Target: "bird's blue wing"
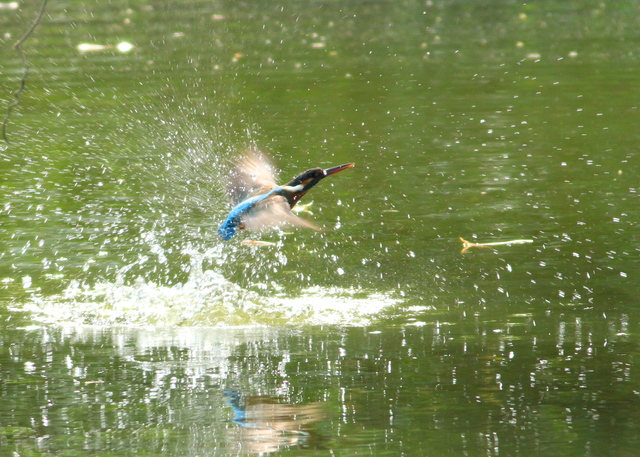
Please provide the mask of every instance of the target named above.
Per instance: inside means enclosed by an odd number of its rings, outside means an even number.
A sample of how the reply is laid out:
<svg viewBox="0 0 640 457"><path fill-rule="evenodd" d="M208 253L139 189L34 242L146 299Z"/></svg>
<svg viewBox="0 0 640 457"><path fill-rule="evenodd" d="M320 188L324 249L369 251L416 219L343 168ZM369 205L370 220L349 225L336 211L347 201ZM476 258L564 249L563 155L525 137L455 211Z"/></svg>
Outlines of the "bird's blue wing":
<svg viewBox="0 0 640 457"><path fill-rule="evenodd" d="M237 164L230 174L228 189L234 207L220 226L217 233L225 240L231 239L239 228L245 228L249 230L258 231L268 227L299 226L320 230L316 225L298 217L291 212L290 204L286 198L278 193L278 188L274 176L274 169L267 157L257 151L249 151Z"/></svg>

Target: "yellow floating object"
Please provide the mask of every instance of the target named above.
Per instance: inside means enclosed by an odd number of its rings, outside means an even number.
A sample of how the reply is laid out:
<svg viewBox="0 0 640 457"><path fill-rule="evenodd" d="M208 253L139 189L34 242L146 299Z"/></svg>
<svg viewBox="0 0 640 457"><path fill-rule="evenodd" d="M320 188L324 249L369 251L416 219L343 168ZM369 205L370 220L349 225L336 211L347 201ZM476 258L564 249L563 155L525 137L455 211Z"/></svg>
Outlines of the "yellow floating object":
<svg viewBox="0 0 640 457"><path fill-rule="evenodd" d="M253 246L274 246L277 244L276 243L264 241L254 240L242 240L240 244L244 245Z"/></svg>
<svg viewBox="0 0 640 457"><path fill-rule="evenodd" d="M115 46L95 44L91 43L84 43L77 45L76 49L81 52L92 52L105 50L114 48L121 52L129 52L134 46L127 42L122 42Z"/></svg>
<svg viewBox="0 0 640 457"><path fill-rule="evenodd" d="M77 46L76 49L81 52L84 52L99 51L111 48L111 46L87 43L82 43Z"/></svg>
<svg viewBox="0 0 640 457"><path fill-rule="evenodd" d="M488 247L504 245L521 244L533 243L533 240L527 239L519 239L506 241L483 243L476 243L467 241L461 237L459 239L463 244L463 248L461 252L462 253L466 252L469 248L474 247Z"/></svg>

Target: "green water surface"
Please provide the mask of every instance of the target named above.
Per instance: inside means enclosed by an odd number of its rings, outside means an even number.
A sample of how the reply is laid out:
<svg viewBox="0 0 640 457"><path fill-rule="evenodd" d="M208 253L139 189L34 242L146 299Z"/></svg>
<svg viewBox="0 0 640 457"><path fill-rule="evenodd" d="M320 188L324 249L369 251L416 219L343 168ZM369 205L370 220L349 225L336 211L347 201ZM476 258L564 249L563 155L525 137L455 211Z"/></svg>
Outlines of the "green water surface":
<svg viewBox="0 0 640 457"><path fill-rule="evenodd" d="M635 361L639 353L638 140L640 2L469 0L399 1L116 1L49 1L41 22L21 46L30 67L25 87L5 126L10 143L0 146L0 455L261 455L517 456L633 456L639 447L640 381ZM325 229L242 233L225 243L216 232L231 206L223 190L230 163L250 145L272 156L284 183L305 169L355 162L356 166L321 182L304 199L313 214L300 214ZM23 77L24 63L14 46L32 24L39 6L35 1L0 7L0 111L5 114ZM528 240L519 244L464 248L460 238L477 243ZM270 241L273 246L246 246L241 240Z"/></svg>

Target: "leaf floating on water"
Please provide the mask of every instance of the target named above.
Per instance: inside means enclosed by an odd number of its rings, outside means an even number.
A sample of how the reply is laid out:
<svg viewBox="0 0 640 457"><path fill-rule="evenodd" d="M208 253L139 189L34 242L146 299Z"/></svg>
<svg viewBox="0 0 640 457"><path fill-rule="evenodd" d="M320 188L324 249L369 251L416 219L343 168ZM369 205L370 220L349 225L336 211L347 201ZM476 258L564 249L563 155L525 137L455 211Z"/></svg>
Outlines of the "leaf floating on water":
<svg viewBox="0 0 640 457"><path fill-rule="evenodd" d="M527 239L520 239L505 241L498 242L480 243L476 243L467 241L461 237L459 239L463 244L463 248L461 253L465 253L469 248L474 247L488 247L505 245L522 244L533 243L533 240Z"/></svg>
<svg viewBox="0 0 640 457"><path fill-rule="evenodd" d="M252 240L242 240L240 244L244 245L253 246L276 246L276 243L266 241Z"/></svg>
<svg viewBox="0 0 640 457"><path fill-rule="evenodd" d="M85 52L98 51L108 49L112 47L110 46L87 43L82 43L77 46L76 49L81 52Z"/></svg>
<svg viewBox="0 0 640 457"><path fill-rule="evenodd" d="M114 48L121 52L127 52L131 50L134 46L127 42L122 42L115 46L86 43L79 44L76 49L81 52L89 52L100 51Z"/></svg>

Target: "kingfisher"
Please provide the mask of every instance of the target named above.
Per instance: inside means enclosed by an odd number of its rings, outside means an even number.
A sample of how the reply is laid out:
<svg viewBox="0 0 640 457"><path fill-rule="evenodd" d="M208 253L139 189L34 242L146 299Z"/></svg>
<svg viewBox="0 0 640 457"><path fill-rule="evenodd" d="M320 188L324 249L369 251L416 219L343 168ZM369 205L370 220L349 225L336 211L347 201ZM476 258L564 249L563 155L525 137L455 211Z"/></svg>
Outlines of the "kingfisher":
<svg viewBox="0 0 640 457"><path fill-rule="evenodd" d="M325 169L321 168L313 168L303 172L285 185L276 185L273 168L266 156L257 152L251 152L239 161L232 173L228 188L228 192L234 206L223 223L218 227L218 235L225 240L231 239L238 229L259 230L269 226L294 225L320 230L316 225L293 214L291 210L309 190L326 177L347 169L353 167L355 163L350 163Z"/></svg>

